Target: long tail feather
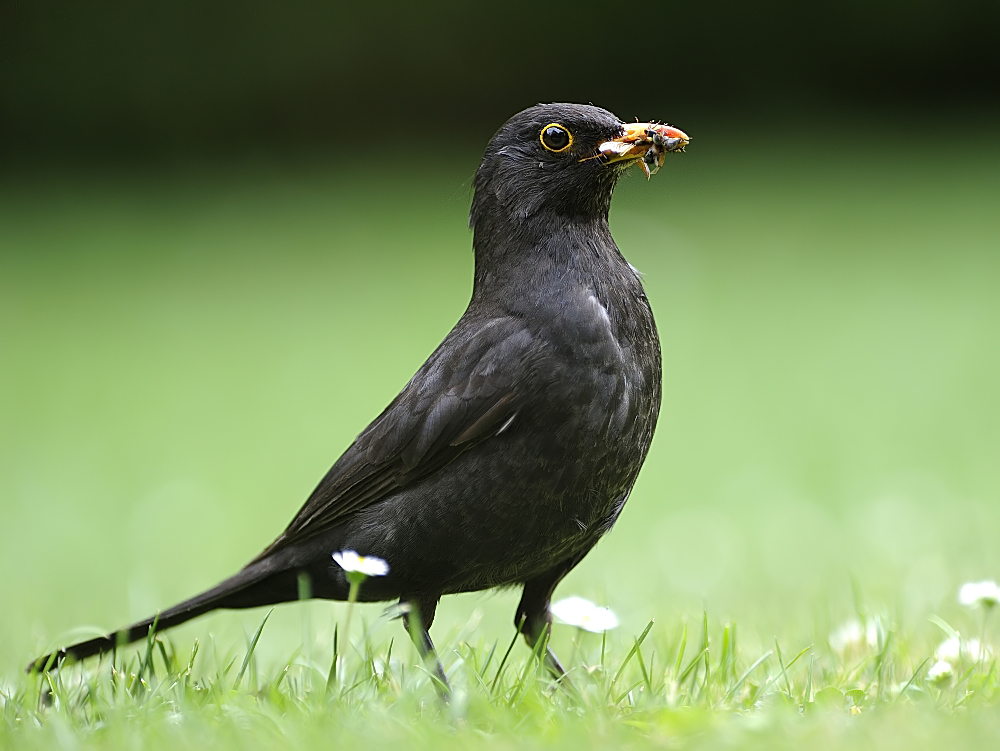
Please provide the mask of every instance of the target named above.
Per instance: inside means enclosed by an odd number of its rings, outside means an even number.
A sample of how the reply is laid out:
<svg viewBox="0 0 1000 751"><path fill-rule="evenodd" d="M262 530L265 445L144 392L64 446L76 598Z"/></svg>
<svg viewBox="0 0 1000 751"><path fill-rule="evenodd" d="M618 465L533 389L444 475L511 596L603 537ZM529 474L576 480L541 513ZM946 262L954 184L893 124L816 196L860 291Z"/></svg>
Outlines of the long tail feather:
<svg viewBox="0 0 1000 751"><path fill-rule="evenodd" d="M27 672L55 669L66 659L71 657L79 660L110 651L119 646L146 638L154 622L157 632L171 628L214 609L241 609L297 599L297 573L291 570L275 571L268 561L264 560L252 564L214 587L151 617L105 635L71 645L33 660L26 668Z"/></svg>

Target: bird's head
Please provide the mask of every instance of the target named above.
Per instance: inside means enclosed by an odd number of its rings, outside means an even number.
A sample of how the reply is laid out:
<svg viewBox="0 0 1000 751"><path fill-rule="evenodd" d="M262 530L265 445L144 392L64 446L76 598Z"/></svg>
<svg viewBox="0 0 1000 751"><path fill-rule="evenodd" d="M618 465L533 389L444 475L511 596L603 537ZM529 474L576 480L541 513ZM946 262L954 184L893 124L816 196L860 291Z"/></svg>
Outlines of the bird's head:
<svg viewBox="0 0 1000 751"><path fill-rule="evenodd" d="M676 128L656 123L624 123L609 111L594 106L573 104L540 104L516 114L505 123L490 141L476 176L470 224L478 230L482 224L506 220L520 223L539 213L583 219L606 217L615 183L625 168L638 163L648 176L659 167L666 152L682 151L689 141L688 136Z"/></svg>

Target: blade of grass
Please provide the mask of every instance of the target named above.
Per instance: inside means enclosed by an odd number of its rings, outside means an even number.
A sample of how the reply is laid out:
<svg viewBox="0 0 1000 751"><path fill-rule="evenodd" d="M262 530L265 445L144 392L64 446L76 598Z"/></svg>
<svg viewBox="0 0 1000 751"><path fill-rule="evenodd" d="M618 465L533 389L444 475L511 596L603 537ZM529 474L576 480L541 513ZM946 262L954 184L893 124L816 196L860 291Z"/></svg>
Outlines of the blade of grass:
<svg viewBox="0 0 1000 751"><path fill-rule="evenodd" d="M486 659L483 664L482 668L478 671L484 678L493 659L494 659L498 644L498 640L494 640Z"/></svg>
<svg viewBox="0 0 1000 751"><path fill-rule="evenodd" d="M687 637L687 625L686 622L683 626L680 642L678 646L677 652L674 665L674 672L676 675L680 671L684 653L686 649Z"/></svg>
<svg viewBox="0 0 1000 751"><path fill-rule="evenodd" d="M651 630L655 621L651 619L641 634L636 640L632 648L627 655L609 685L608 690L608 696L610 696L615 683L621 676L627 665Z"/></svg>
<svg viewBox="0 0 1000 751"><path fill-rule="evenodd" d="M786 688L786 692L790 697L791 693L790 679L789 680L778 641L777 636L774 637L775 650L778 661L779 662L780 674L784 680Z"/></svg>
<svg viewBox="0 0 1000 751"><path fill-rule="evenodd" d="M952 627L945 621L939 617L933 614L928 617L929 620L940 628L951 638L960 641L961 637L960 633Z"/></svg>
<svg viewBox="0 0 1000 751"><path fill-rule="evenodd" d="M146 642L146 649L144 657L137 673L141 679L142 674L148 670L150 677L155 676L155 670L153 664L153 651L156 638L156 632L159 620L159 614L158 612L148 630Z"/></svg>
<svg viewBox="0 0 1000 751"><path fill-rule="evenodd" d="M678 684L681 684L692 672L707 653L709 651L705 648L692 657L687 666L679 676L677 679Z"/></svg>
<svg viewBox="0 0 1000 751"><path fill-rule="evenodd" d="M923 669L932 658L929 657L924 659L914 671L910 678L903 686L893 699L893 704L900 699L905 693L917 678Z"/></svg>
<svg viewBox="0 0 1000 751"><path fill-rule="evenodd" d="M337 678L337 670L339 654L339 645L338 641L339 635L339 623L335 627L333 638L333 655L330 668L328 674L326 684L326 689L331 690L335 685Z"/></svg>
<svg viewBox="0 0 1000 751"><path fill-rule="evenodd" d="M733 639L734 635L730 625L726 625L723 629L721 652L719 660L719 674L724 681L729 675L731 668L734 673L733 659L733 654L734 648Z"/></svg>
<svg viewBox="0 0 1000 751"><path fill-rule="evenodd" d="M237 689L250 662L264 627L271 614L272 614L275 608L271 608L264 617L257 630L250 644L246 655L233 685L233 690Z"/></svg>
<svg viewBox="0 0 1000 751"><path fill-rule="evenodd" d="M643 683L643 680L639 680L623 692L618 698L613 701L613 704L616 705L620 704L623 699L628 696L632 691Z"/></svg>
<svg viewBox="0 0 1000 751"><path fill-rule="evenodd" d="M749 667L729 690L725 695L724 700L729 700L745 681L753 671L770 657L774 653L770 649Z"/></svg>
<svg viewBox="0 0 1000 751"><path fill-rule="evenodd" d="M812 695L813 675L815 660L815 655L812 655L807 676L807 681L802 701L803 706L804 706L811 701Z"/></svg>
<svg viewBox="0 0 1000 751"><path fill-rule="evenodd" d="M529 660L521 674L510 699L508 701L508 706L512 706L524 694L529 683L529 677L533 679L537 673L543 658L547 651L550 635L551 637L551 629L546 629L543 633L542 637L537 640L532 649L532 658Z"/></svg>
<svg viewBox="0 0 1000 751"><path fill-rule="evenodd" d="M498 666L496 674L490 686L490 690L491 694L495 692L497 684L500 679L508 659L516 643L517 639L520 634L520 630L517 630L502 659Z"/></svg>
<svg viewBox="0 0 1000 751"><path fill-rule="evenodd" d="M987 673L976 688L968 693L961 699L961 703L965 706L967 706L984 691L986 687L991 685L991 680L994 676L996 665L996 660L993 660Z"/></svg>
<svg viewBox="0 0 1000 751"><path fill-rule="evenodd" d="M641 650L637 644L636 653L636 659L638 662L643 679L651 696L653 695L653 690L648 671L647 670L643 659Z"/></svg>

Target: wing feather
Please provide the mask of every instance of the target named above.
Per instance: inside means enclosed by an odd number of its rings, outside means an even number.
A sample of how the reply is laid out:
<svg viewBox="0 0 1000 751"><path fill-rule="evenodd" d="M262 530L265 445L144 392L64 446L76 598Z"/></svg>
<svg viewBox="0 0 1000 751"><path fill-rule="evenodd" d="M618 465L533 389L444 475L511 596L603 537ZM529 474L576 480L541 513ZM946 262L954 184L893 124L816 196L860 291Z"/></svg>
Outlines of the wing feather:
<svg viewBox="0 0 1000 751"><path fill-rule="evenodd" d="M522 366L542 357L540 338L533 336L518 318L493 318L485 323L463 318L388 407L364 430L324 477L280 537L254 560L259 560L272 553L340 525L358 511L402 487L443 468L464 451L508 428L526 397L533 392L536 368Z"/></svg>

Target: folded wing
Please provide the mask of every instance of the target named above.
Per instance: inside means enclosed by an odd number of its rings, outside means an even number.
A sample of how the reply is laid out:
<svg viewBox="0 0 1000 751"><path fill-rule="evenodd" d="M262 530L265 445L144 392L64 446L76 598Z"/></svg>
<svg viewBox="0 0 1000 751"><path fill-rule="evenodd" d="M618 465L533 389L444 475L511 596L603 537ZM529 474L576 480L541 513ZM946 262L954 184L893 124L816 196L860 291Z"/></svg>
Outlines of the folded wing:
<svg viewBox="0 0 1000 751"><path fill-rule="evenodd" d="M358 511L398 489L440 470L463 452L510 427L541 378L539 365L545 357L544 344L519 319L508 317L471 321L464 317L386 409L361 434L324 477L283 533L254 561L340 525Z"/></svg>

